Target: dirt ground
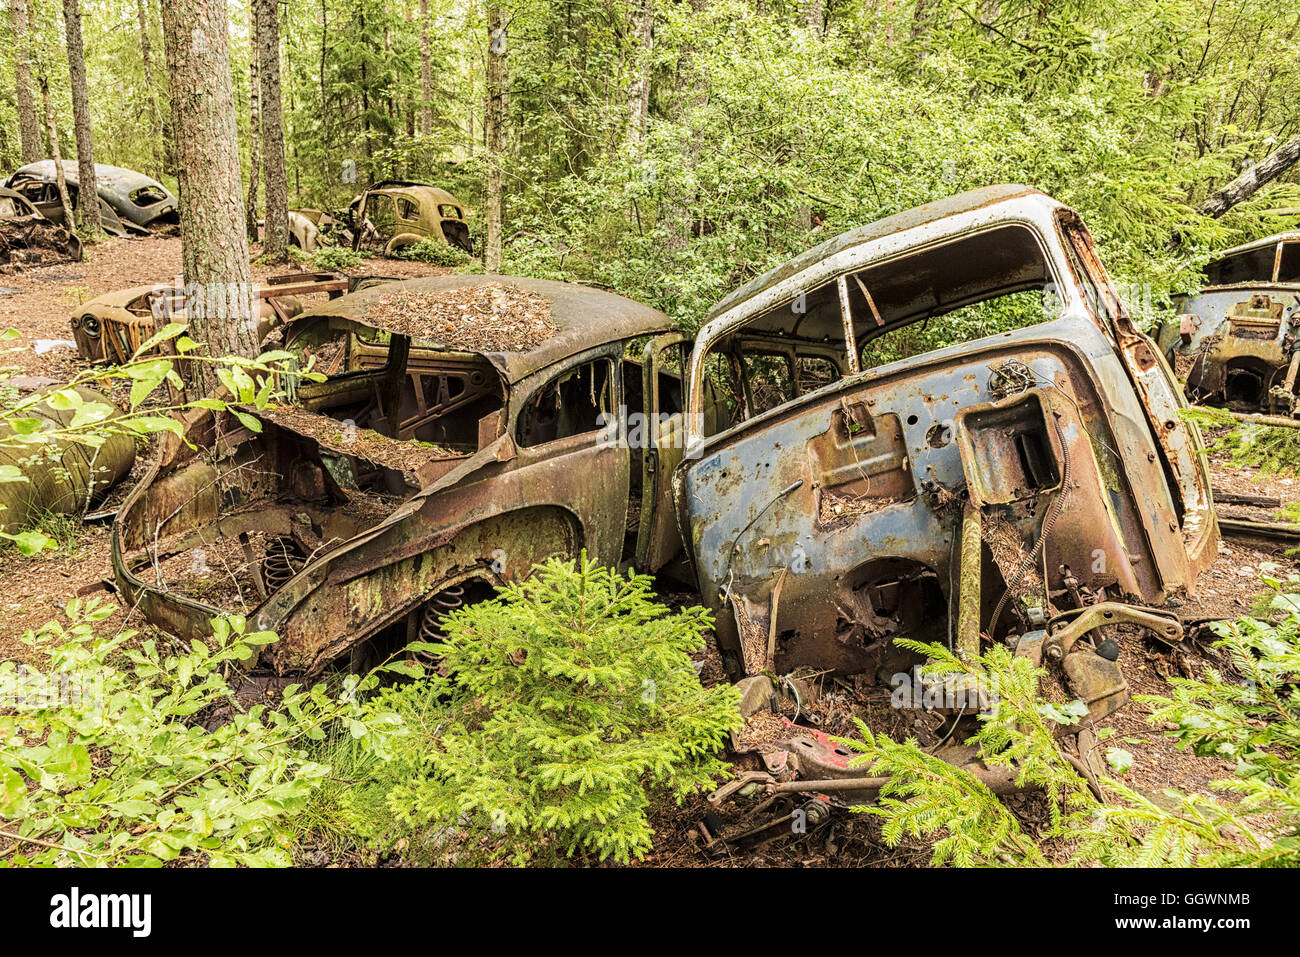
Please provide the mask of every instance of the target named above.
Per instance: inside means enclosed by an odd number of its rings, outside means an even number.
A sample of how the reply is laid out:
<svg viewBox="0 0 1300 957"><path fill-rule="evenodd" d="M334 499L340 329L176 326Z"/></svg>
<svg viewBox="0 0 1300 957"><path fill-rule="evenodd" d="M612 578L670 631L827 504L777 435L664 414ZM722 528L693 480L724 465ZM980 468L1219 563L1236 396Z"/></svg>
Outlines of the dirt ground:
<svg viewBox="0 0 1300 957"><path fill-rule="evenodd" d="M86 262L38 268L0 277L0 328L16 328L21 337L3 344L1 364L26 374L65 378L85 368L73 349L60 344L71 338L68 320L78 304L108 291L173 279L180 270L180 239L172 237L115 241L90 248ZM711 810L701 796L684 805L659 808L652 817L657 833L655 849L639 866L918 866L929 862L929 848L915 842L891 850L879 840L879 824L869 816L838 813L797 837L783 831L770 843L706 855L698 827ZM108 524L82 524L70 520L45 531L63 542L59 550L36 559L24 558L11 548L0 548L0 659L26 659L32 653L19 639L25 631L56 617L68 600L80 594L114 601L101 583L110 576ZM1228 539L1220 545L1218 560L1198 584L1198 594L1175 609L1187 623L1248 614L1254 603L1262 568L1281 575L1300 571L1300 561L1286 554L1286 544ZM1149 707L1136 701L1112 717L1113 739L1135 756L1126 780L1136 788L1153 793L1167 787L1208 794L1210 781L1231 775L1233 769L1224 762L1183 753L1147 721ZM1121 638L1121 663L1135 694L1165 694L1170 676L1194 676L1216 662L1212 651L1193 635L1176 653L1160 650L1137 636ZM1275 499L1282 505L1300 498L1300 479L1262 475L1211 457L1213 481L1217 491ZM448 270L422 264L370 259L355 272L404 277L437 274ZM1269 519L1277 509L1268 505L1224 505L1221 512L1246 518ZM701 676L707 681L724 681L716 650L700 655ZM744 816L732 805L714 825L740 826ZM122 628L139 624L120 608L111 621ZM255 266L255 278L293 270ZM135 469L138 477L148 456L143 452Z"/></svg>

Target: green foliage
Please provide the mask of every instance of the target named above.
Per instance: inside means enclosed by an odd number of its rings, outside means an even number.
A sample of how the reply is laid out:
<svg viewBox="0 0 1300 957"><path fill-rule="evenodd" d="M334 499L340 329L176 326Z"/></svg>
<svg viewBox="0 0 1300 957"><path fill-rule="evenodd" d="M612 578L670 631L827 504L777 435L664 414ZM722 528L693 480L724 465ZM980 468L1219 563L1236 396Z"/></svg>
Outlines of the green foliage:
<svg viewBox="0 0 1300 957"><path fill-rule="evenodd" d="M396 258L423 262L435 265L454 267L463 265L469 262L471 258L465 251L442 240L432 237L427 237L419 241L396 250L394 254Z"/></svg>
<svg viewBox="0 0 1300 957"><path fill-rule="evenodd" d="M1256 468L1265 473L1300 474L1300 429L1239 421L1224 410L1197 405L1180 411L1184 419L1194 423L1203 430L1226 430L1207 443L1206 452L1227 452L1233 465L1246 468Z"/></svg>
<svg viewBox="0 0 1300 957"><path fill-rule="evenodd" d="M360 252L347 247L337 246L319 246L311 258L314 268L324 271L344 271L355 268L360 265L364 258Z"/></svg>
<svg viewBox="0 0 1300 957"><path fill-rule="evenodd" d="M56 461L69 442L97 450L113 436L130 436L141 442L167 431L186 441L179 413L199 408L228 412L248 428L261 432L261 421L216 396L175 400L171 396L184 386L177 363L209 363L234 402L262 408L279 397L287 362L296 358L289 352L275 349L252 359L239 356L209 357L204 348L189 337L185 323L168 323L145 341L130 361L118 366L96 367L81 371L61 387L24 394L6 385L12 371L0 371L0 446L19 462L0 465L0 484L29 482L25 467L42 459ZM13 542L27 556L57 545L56 539L38 529L12 533L0 533L0 538ZM84 396L78 388L85 387L112 393L114 384L127 393L125 406ZM172 341L180 359L145 354L164 341ZM312 381L322 381L324 376L309 369L292 373ZM48 417L44 408L66 415L58 421ZM0 339L9 340L18 335L9 329Z"/></svg>
<svg viewBox="0 0 1300 957"><path fill-rule="evenodd" d="M388 809L402 821L463 830L511 848L517 861L541 853L589 851L624 862L650 849L652 832L646 813L652 793L681 799L713 782L727 767L716 755L730 730L739 723L735 690L729 686L702 688L688 654L703 645L702 632L712 625L708 613L698 606L673 613L653 600L650 577L634 575L624 578L584 557L579 562L552 560L536 569L531 579L501 588L498 598L461 609L445 621L446 643L411 647L440 656L446 679L434 674L403 687L381 691L373 707L402 714L413 727L396 760L373 783L396 782L387 793Z"/></svg>
<svg viewBox="0 0 1300 957"><path fill-rule="evenodd" d="M243 618L217 619L210 642L193 641L187 651L169 650L128 630L100 636L96 627L115 607L73 600L66 608L68 623L50 622L23 640L48 656L48 667L0 662L0 819L0 863L42 866L159 866L170 861L217 866L282 866L291 863L292 832L286 825L331 770L311 757L306 745L325 736L326 728L342 723L358 741L380 753L400 725L396 717L377 708L362 709L355 698L360 679L348 677L339 693L288 686L274 709L261 703L244 710L235 700L225 676L276 637L272 633L247 631ZM203 723L219 705L233 709L230 719L210 730Z"/></svg>
<svg viewBox="0 0 1300 957"><path fill-rule="evenodd" d="M1038 691L1039 670L997 645L976 660L964 661L943 646L899 642L932 658L932 674L964 676L994 690L998 701L969 741L987 767L1008 769L1018 784L1041 788L1049 801L1051 820L1041 837L1058 840L1070 864L1120 866L1300 866L1300 804L1295 791L1300 778L1300 608L1275 579L1264 579L1279 598L1280 621L1273 623L1249 617L1213 625L1233 676L1210 669L1201 679L1172 678L1173 698L1142 697L1155 707L1150 719L1155 726L1173 725L1168 735L1189 751L1237 761L1236 776L1211 785L1240 797L1235 803L1166 789L1158 794L1140 792L1113 776L1100 779L1104 802L1095 796L1059 748L1054 729L1077 719L1081 708L1043 702ZM884 818L884 839L894 845L908 835L933 841L935 863L1036 865L1044 861L1043 847L1024 833L1015 817L973 774L939 760L912 741L897 743L860 725L862 741L845 741L861 753L854 761L890 778L877 805L857 809ZM1132 754L1110 746L1105 757L1118 776L1132 764Z"/></svg>

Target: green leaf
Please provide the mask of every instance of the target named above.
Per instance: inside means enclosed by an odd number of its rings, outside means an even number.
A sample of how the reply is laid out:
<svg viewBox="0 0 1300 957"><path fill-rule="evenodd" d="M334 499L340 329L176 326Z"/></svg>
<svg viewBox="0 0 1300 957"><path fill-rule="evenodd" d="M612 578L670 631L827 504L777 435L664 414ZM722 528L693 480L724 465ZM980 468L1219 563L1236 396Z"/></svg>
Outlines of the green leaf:
<svg viewBox="0 0 1300 957"><path fill-rule="evenodd" d="M10 767L0 767L0 816L11 818L22 817L27 807L27 799L26 786L23 778Z"/></svg>
<svg viewBox="0 0 1300 957"><path fill-rule="evenodd" d="M145 341L136 352L137 356L145 354L155 346L164 341L178 336L188 328L185 324L173 322L163 327Z"/></svg>
<svg viewBox="0 0 1300 957"><path fill-rule="evenodd" d="M1107 748L1105 755L1107 762L1116 773L1122 774L1131 768L1134 759L1132 754L1128 751L1124 749L1112 746Z"/></svg>
<svg viewBox="0 0 1300 957"><path fill-rule="evenodd" d="M28 530L17 533L6 533L0 532L0 537L10 540L15 544L21 554L28 557L34 556L46 549L54 549L57 545L55 540L38 531Z"/></svg>
<svg viewBox="0 0 1300 957"><path fill-rule="evenodd" d="M27 417L17 417L4 420L15 435L31 435L41 431L45 425L45 421L39 418Z"/></svg>
<svg viewBox="0 0 1300 957"><path fill-rule="evenodd" d="M262 425L261 421L252 415L235 409L230 409L230 412L236 417L239 422L252 431L260 434L262 431Z"/></svg>

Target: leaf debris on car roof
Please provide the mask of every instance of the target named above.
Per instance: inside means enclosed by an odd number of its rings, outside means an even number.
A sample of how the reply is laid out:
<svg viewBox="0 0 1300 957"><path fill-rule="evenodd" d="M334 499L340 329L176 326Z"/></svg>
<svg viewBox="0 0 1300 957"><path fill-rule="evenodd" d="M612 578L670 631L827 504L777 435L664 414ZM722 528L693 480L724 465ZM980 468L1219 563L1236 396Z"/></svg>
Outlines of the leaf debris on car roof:
<svg viewBox="0 0 1300 957"><path fill-rule="evenodd" d="M512 284L494 282L436 291L414 292L397 288L366 303L363 322L414 339L439 343L451 348L477 352L524 352L550 338L559 331L551 316L550 303L545 297Z"/></svg>

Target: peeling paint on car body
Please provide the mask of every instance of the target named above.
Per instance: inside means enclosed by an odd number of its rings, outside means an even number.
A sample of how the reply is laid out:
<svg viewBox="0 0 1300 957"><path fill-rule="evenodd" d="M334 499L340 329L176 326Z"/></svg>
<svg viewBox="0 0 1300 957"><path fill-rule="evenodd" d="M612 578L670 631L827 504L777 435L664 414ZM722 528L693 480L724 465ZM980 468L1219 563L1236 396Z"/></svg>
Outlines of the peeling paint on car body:
<svg viewBox="0 0 1300 957"><path fill-rule="evenodd" d="M687 458L673 475L686 540L705 601L717 614L717 636L733 677L773 668L871 672L888 658L894 635L951 642L956 603L961 504L969 496L986 521L1009 521L1029 554L1039 528L1045 535L1047 589L1053 597L1045 611L1071 606L1068 590L1155 604L1192 591L1199 572L1213 560L1218 535L1197 431L1177 414L1185 404L1156 348L1129 320L1076 214L1035 189L997 186L952 197L843 234L763 275L718 304L699 334L691 363ZM954 299L929 308L898 300L895 317L868 290L873 269L907 271L908 257L978 246L1012 227L1030 231L1043 259L1041 285L1050 285L1061 302L1055 319L1014 331L961 343L844 376L796 399L757 413L713 435L703 434L706 363L732 336L766 334L772 340L856 341L980 299L980 281L999 294L1032 286L1020 263L1007 258L1003 280L978 274ZM997 567L985 544L981 629L995 637L1025 629L1023 607L991 623L990 610L1006 591L1013 567ZM826 512L826 496L844 489L871 507ZM747 629L767 637L769 658L751 653ZM999 389L999 370L1020 369L1018 388ZM1067 505L1052 519L1053 501L1064 495ZM853 340L837 324L856 324Z"/></svg>

